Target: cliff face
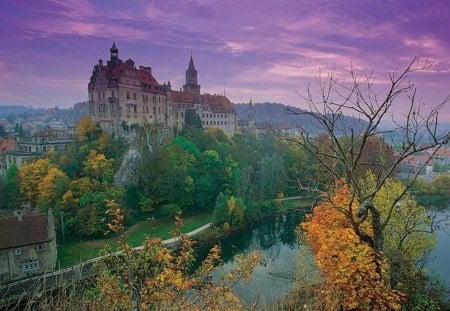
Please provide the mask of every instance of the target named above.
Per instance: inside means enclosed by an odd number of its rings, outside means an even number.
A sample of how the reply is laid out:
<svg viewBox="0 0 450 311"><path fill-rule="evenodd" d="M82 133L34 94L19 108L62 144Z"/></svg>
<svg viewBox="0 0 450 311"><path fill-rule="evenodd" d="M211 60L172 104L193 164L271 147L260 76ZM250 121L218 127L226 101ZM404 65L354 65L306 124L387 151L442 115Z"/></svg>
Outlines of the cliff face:
<svg viewBox="0 0 450 311"><path fill-rule="evenodd" d="M128 184L136 184L138 179L137 170L142 158L142 153L139 149L139 146L132 144L128 149L125 154L122 161L120 166L114 177L114 181L116 185L121 186Z"/></svg>
<svg viewBox="0 0 450 311"><path fill-rule="evenodd" d="M129 141L129 147L123 157L121 164L115 175L114 180L116 185L121 186L132 184L137 184L139 177L139 173L141 165L145 165L144 160L146 154L151 156L156 147L162 145L172 137L171 133L169 130L158 125L149 125L147 124L143 126L133 126L127 133L123 133L124 137Z"/></svg>

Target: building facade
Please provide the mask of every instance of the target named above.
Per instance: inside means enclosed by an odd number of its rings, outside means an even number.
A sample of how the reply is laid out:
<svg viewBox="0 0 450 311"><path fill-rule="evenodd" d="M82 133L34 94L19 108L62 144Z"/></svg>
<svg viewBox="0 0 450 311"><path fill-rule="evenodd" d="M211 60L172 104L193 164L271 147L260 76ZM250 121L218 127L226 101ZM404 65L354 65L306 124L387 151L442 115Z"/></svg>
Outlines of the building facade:
<svg viewBox="0 0 450 311"><path fill-rule="evenodd" d="M0 218L0 226L2 233L0 236L0 283L5 283L13 280L53 271L55 268L57 260L57 253L55 231L53 217L51 209L46 213L37 213L27 209L14 211L14 216Z"/></svg>
<svg viewBox="0 0 450 311"><path fill-rule="evenodd" d="M16 165L19 168L29 160L41 157L51 151L58 151L65 150L74 142L73 133L66 129L56 129L48 127L47 128L35 133L30 139L22 139L16 138L14 150L7 150L2 157L4 157L5 166L2 165L0 169L5 170L0 174L4 174L12 165Z"/></svg>
<svg viewBox="0 0 450 311"><path fill-rule="evenodd" d="M186 121L186 113L194 113L201 119L203 128L215 127L221 129L230 136L234 133L236 126L236 115L228 98L220 95L201 94L197 74L192 55L186 73L186 81L181 91L172 90L170 82L159 84L153 75L151 67L141 66L137 68L133 60L129 59L124 62L118 57L118 50L115 43L112 44L110 59L105 66L102 59L94 67L88 87L89 99L89 115L108 133L119 135L122 129L133 124L157 124L165 128L177 131L182 129Z"/></svg>

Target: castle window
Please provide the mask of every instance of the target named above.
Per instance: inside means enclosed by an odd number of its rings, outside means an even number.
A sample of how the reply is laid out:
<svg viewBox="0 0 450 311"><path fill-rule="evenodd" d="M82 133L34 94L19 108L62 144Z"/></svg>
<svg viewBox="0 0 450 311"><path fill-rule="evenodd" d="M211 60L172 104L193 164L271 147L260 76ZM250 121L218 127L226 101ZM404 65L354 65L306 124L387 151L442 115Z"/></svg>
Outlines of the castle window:
<svg viewBox="0 0 450 311"><path fill-rule="evenodd" d="M111 97L115 98L113 97L115 97L114 91L111 91Z"/></svg>
<svg viewBox="0 0 450 311"><path fill-rule="evenodd" d="M224 121L225 126L226 125L226 121Z"/></svg>
<svg viewBox="0 0 450 311"><path fill-rule="evenodd" d="M153 103L157 102L156 101L156 98L154 94L153 96Z"/></svg>
<svg viewBox="0 0 450 311"><path fill-rule="evenodd" d="M183 112L181 112L181 118L185 117L183 116Z"/></svg>
<svg viewBox="0 0 450 311"><path fill-rule="evenodd" d="M39 244L37 248L40 252L41 251L45 249L44 248L43 244Z"/></svg>
<svg viewBox="0 0 450 311"><path fill-rule="evenodd" d="M93 93L90 94L91 101L95 100L93 98Z"/></svg>
<svg viewBox="0 0 450 311"><path fill-rule="evenodd" d="M15 247L15 255L21 255L22 254L22 250L21 247L17 247L16 249Z"/></svg>
<svg viewBox="0 0 450 311"><path fill-rule="evenodd" d="M100 92L98 92L98 99L101 99Z"/></svg>
<svg viewBox="0 0 450 311"><path fill-rule="evenodd" d="M103 95L103 99L105 99L105 92L103 92L102 97Z"/></svg>
<svg viewBox="0 0 450 311"><path fill-rule="evenodd" d="M137 105L134 105L133 107L134 113L137 113Z"/></svg>
<svg viewBox="0 0 450 311"><path fill-rule="evenodd" d="M128 91L126 94L126 98L129 99L130 99L130 94Z"/></svg>
<svg viewBox="0 0 450 311"><path fill-rule="evenodd" d="M153 114L156 114L156 107L153 107Z"/></svg>
<svg viewBox="0 0 450 311"><path fill-rule="evenodd" d="M137 100L137 96L135 92L134 95L134 100Z"/></svg>

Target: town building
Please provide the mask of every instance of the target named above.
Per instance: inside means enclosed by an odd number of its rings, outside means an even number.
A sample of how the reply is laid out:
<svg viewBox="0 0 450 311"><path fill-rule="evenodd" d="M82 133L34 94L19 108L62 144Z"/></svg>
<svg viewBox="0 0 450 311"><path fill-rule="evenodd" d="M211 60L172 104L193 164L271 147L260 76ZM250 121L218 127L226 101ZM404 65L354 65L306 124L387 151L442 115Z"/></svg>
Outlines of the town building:
<svg viewBox="0 0 450 311"><path fill-rule="evenodd" d="M0 166L2 171L0 175L5 173L12 165L16 165L19 168L26 162L32 159L41 157L51 151L59 151L66 150L73 142L73 131L69 129L64 129L60 128L56 129L48 127L43 130L37 132L29 139L15 138L15 145L14 150L7 150L4 155L5 166Z"/></svg>
<svg viewBox="0 0 450 311"><path fill-rule="evenodd" d="M0 283L5 283L13 280L53 271L55 268L57 260L57 254L55 230L53 217L51 209L46 213L39 213L32 211L28 208L15 211L13 215L0 218L0 226L2 233L0 236Z"/></svg>
<svg viewBox="0 0 450 311"><path fill-rule="evenodd" d="M129 59L124 62L119 58L117 46L113 43L110 52L110 59L105 65L102 59L95 65L88 85L89 101L89 114L107 133L119 135L123 129L134 124L155 124L175 132L181 130L186 121L186 114L194 113L200 118L203 129L214 127L222 129L225 133L232 136L236 128L236 115L228 98L222 95L201 94L197 73L192 56L191 56L186 74L186 81L181 91L172 90L170 82L159 84L152 73L151 67L141 66L137 68L133 60Z"/></svg>
<svg viewBox="0 0 450 311"><path fill-rule="evenodd" d="M15 148L15 139L11 137L6 137L0 140L0 178L6 175L7 167L7 157L6 153L9 151L13 151Z"/></svg>

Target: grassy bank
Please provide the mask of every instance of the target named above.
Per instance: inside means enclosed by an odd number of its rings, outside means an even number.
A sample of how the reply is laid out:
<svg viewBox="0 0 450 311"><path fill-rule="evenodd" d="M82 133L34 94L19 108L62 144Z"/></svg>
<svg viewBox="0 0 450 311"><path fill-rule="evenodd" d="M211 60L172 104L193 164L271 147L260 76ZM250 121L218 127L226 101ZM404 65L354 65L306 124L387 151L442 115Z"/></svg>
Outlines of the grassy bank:
<svg viewBox="0 0 450 311"><path fill-rule="evenodd" d="M98 256L101 249L108 245L112 247L116 247L118 237L104 237L106 238L81 241L66 242L58 245L58 258L61 269ZM142 245L142 243L146 237L158 237L162 239L166 239L172 237L171 232L174 227L174 220L170 218L150 218L142 220L131 226L127 230L127 241L129 245L134 246ZM182 231L184 233L191 231L211 221L212 219L212 212L195 215L184 218L184 225ZM276 213L287 210L299 208L309 209L311 206L311 198L296 198L283 201L279 209L275 211Z"/></svg>
<svg viewBox="0 0 450 311"><path fill-rule="evenodd" d="M114 247L117 245L117 237L108 237L103 239L99 239L82 241L68 242L58 245L58 258L61 269L98 256L101 249L107 245ZM150 218L138 222L127 229L127 243L132 246L140 246L146 237L158 237L162 239L166 239L171 237L171 232L174 227L174 220L171 218L162 218L154 219ZM184 218L184 225L181 232L185 233L191 231L211 221L212 213L203 213Z"/></svg>

